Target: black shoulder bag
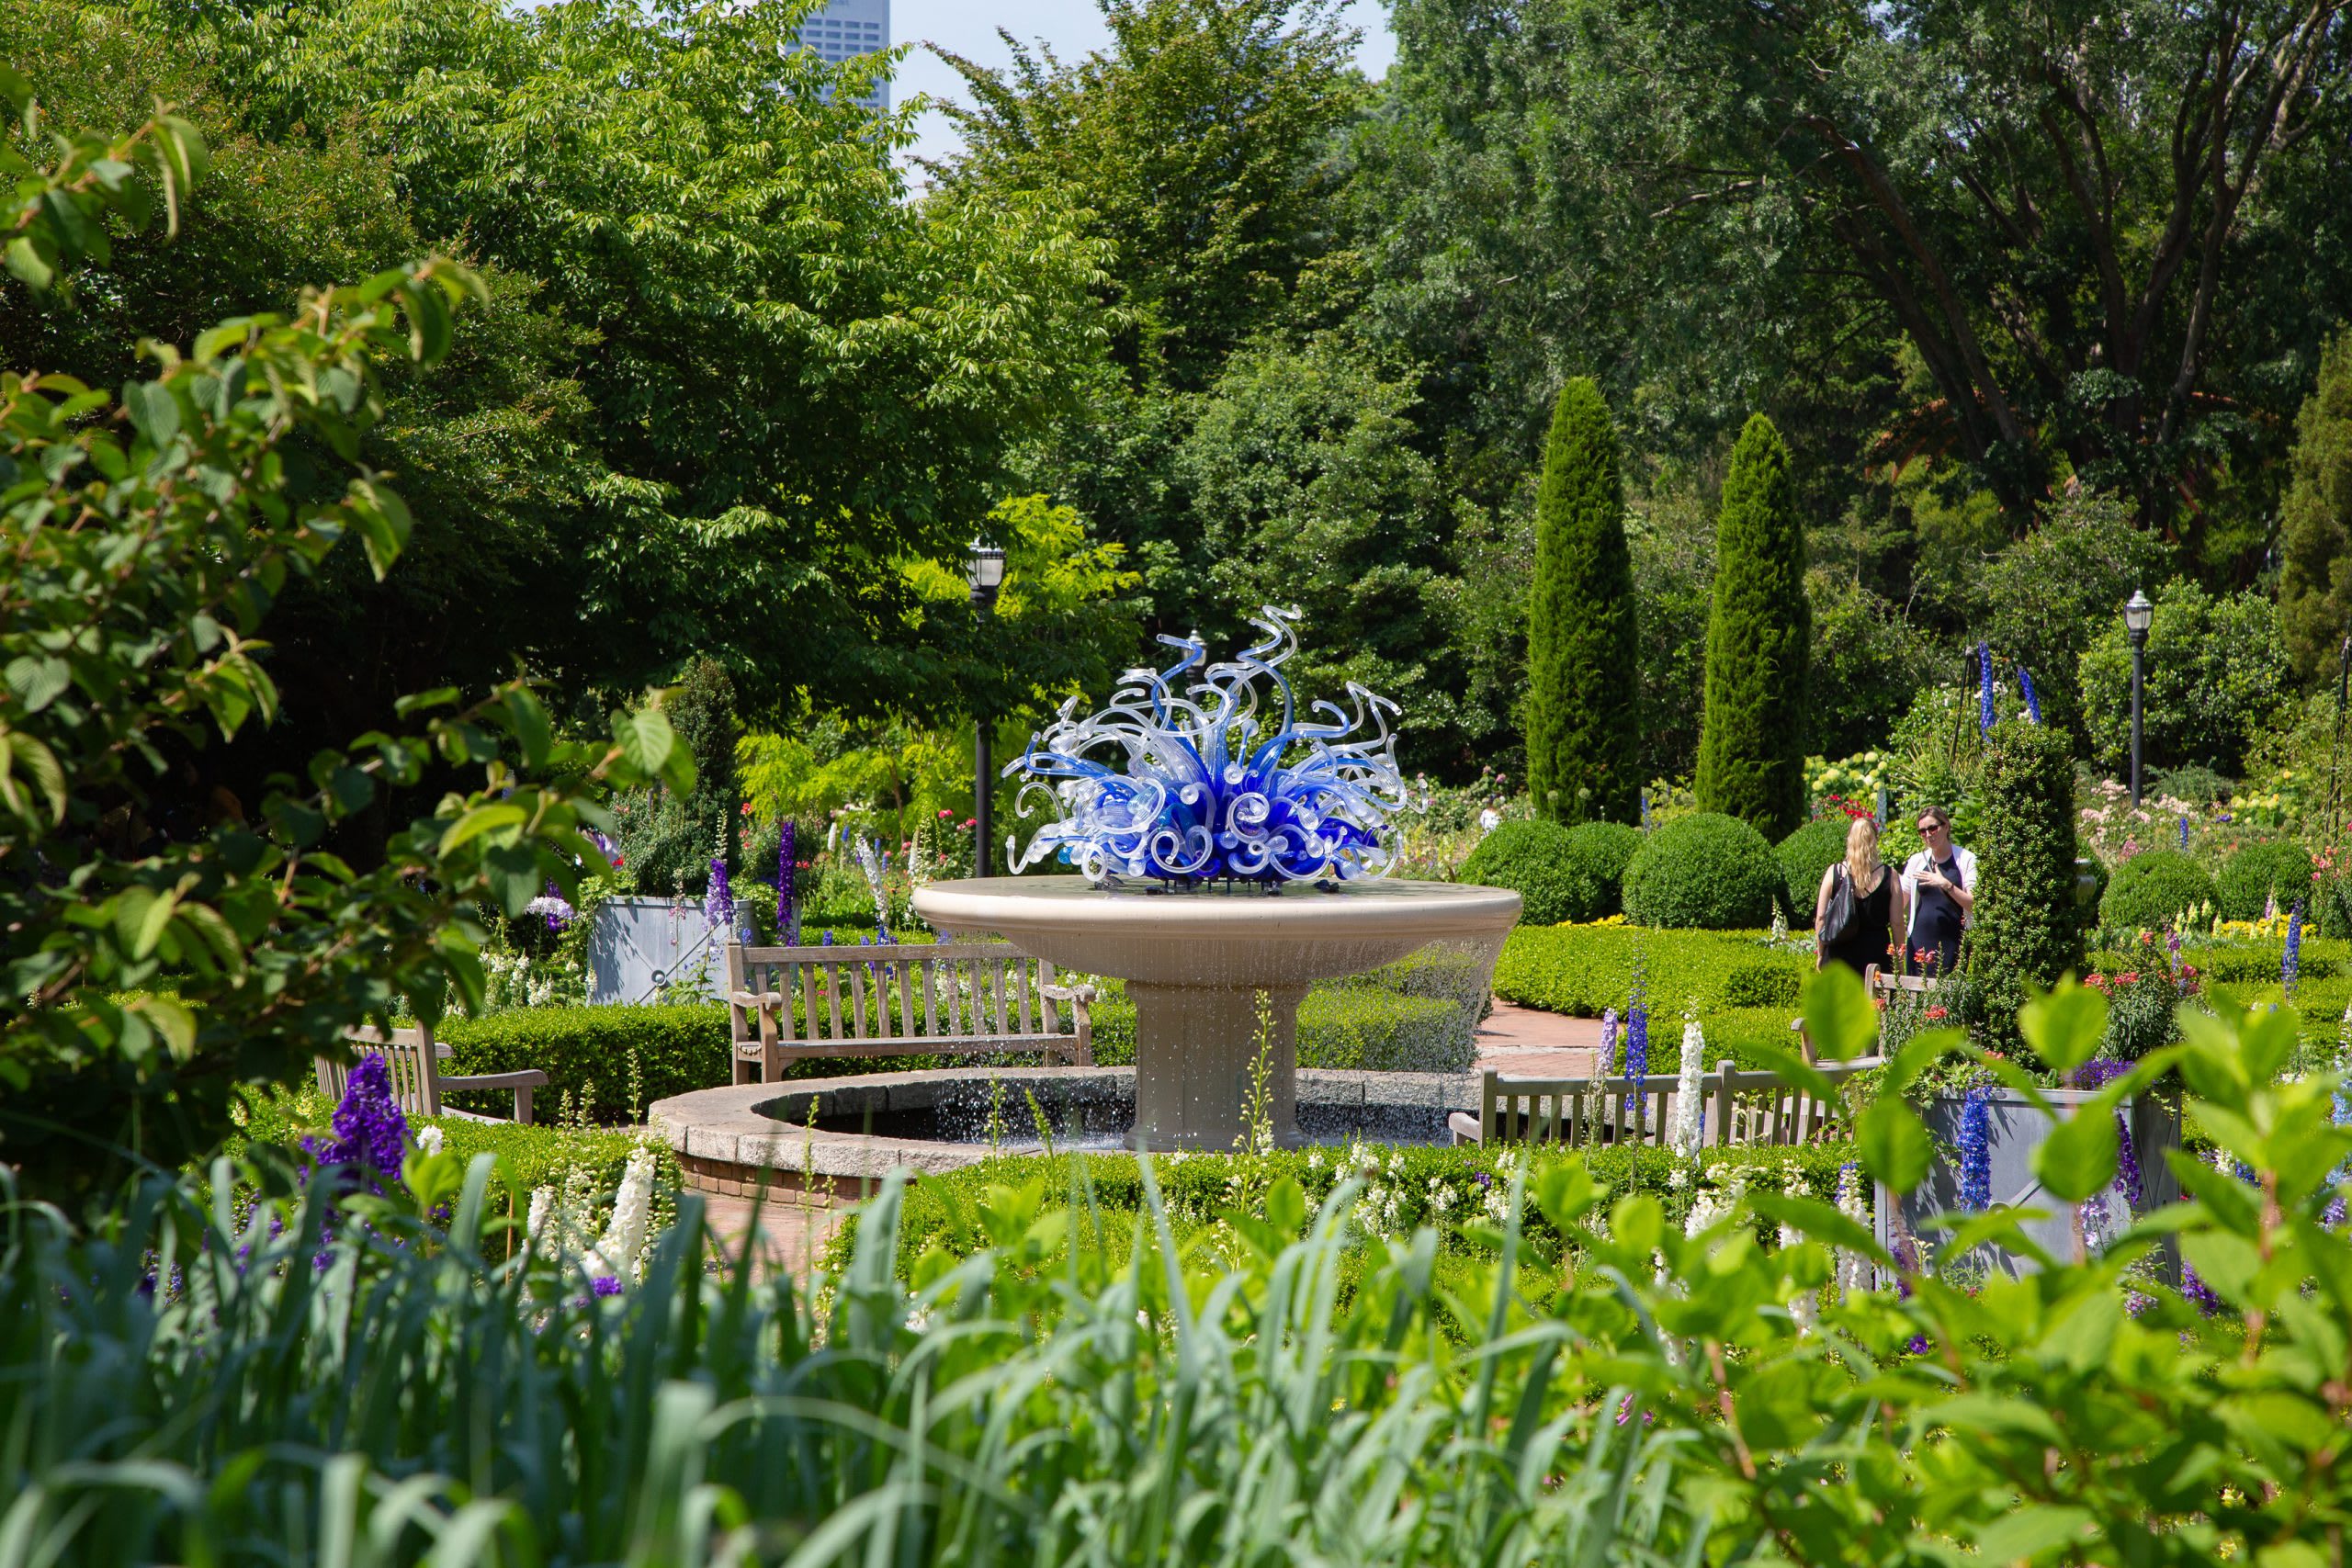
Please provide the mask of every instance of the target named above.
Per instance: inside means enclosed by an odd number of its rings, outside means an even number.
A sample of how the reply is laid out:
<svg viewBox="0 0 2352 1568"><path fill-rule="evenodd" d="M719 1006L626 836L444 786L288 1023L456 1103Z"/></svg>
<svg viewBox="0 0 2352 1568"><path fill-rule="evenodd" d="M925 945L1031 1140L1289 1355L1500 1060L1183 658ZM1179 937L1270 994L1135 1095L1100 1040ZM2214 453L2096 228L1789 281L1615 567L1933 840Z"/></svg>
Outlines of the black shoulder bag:
<svg viewBox="0 0 2352 1568"><path fill-rule="evenodd" d="M1816 933L1816 946L1822 948L1832 946L1849 933L1857 919L1856 903L1849 873L1843 864L1833 867L1833 884L1828 902Z"/></svg>

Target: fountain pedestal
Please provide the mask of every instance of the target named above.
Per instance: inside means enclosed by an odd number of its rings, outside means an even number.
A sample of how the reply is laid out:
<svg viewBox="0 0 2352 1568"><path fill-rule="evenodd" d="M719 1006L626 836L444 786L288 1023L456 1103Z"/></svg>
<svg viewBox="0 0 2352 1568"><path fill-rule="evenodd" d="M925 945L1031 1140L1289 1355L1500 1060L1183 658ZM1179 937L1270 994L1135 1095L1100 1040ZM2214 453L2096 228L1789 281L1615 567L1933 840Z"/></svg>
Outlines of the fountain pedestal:
<svg viewBox="0 0 2352 1568"><path fill-rule="evenodd" d="M1272 1007L1272 1037L1269 1055L1271 1114L1277 1141L1295 1141L1296 1006L1312 982L1376 968L1442 941L1476 953L1476 985L1483 991L1500 945L1520 913L1521 896L1509 890L1452 884L1378 880L1343 884L1329 891L1310 886L1159 893L1140 888L1102 889L1077 876L988 878L931 884L914 894L916 912L943 933L998 935L1066 970L1120 977L1137 1009L1136 1125L1139 1142L1153 1148L1227 1149L1242 1136L1257 1032L1256 995L1264 992Z"/></svg>

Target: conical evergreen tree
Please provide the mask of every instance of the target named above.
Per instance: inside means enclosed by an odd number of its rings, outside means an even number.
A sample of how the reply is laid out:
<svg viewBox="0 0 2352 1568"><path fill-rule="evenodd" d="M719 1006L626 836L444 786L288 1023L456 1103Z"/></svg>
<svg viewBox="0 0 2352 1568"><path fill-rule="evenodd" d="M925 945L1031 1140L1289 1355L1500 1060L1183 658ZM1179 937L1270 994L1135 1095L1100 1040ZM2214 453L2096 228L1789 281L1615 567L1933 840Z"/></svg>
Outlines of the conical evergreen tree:
<svg viewBox="0 0 2352 1568"><path fill-rule="evenodd" d="M1555 407L1537 501L1534 581L1530 613L1530 682L1524 708L1530 788L1538 811L1563 823L1637 820L1639 807L1637 749L1638 657L1631 558L1624 534L1618 440L1607 408L1594 382L1578 377L1564 386Z"/></svg>
<svg viewBox="0 0 2352 1568"><path fill-rule="evenodd" d="M1810 614L1804 586L1804 539L1788 451L1772 423L1761 413L1750 417L1735 448L1723 492L1706 659L1704 711L1696 784L1698 808L1742 818L1777 842L1804 818L1804 755L1805 685L1810 655Z"/></svg>
<svg viewBox="0 0 2352 1568"><path fill-rule="evenodd" d="M2297 441L2291 454L2290 487L2281 508L2283 565L2278 592L2280 628L2298 672L2334 674L2340 639L2352 623L2352 329L2338 333L2324 352L2317 385L2299 414Z"/></svg>

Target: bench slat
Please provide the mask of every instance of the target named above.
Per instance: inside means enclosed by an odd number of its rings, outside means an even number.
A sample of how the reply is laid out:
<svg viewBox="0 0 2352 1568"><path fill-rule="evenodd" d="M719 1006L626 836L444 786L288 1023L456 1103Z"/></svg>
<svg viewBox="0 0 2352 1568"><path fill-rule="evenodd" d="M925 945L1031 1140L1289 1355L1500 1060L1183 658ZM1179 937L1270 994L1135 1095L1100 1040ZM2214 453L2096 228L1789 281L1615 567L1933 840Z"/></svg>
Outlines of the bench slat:
<svg viewBox="0 0 2352 1568"><path fill-rule="evenodd" d="M832 1042L797 1048L795 1056L829 1058L849 1056L898 1056L925 1055L986 1055L1036 1051L1066 1052L1072 1046L1069 1035L978 1036L959 1039L923 1036L859 1041ZM756 1057L759 1047L756 1043L737 1045L738 1054Z"/></svg>

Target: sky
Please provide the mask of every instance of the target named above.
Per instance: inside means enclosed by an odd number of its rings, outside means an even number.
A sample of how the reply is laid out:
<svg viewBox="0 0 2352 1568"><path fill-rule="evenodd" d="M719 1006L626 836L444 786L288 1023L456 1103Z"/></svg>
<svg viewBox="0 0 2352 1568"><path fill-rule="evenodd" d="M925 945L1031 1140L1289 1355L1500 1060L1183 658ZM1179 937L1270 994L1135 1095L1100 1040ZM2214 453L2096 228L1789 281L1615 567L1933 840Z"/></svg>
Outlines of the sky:
<svg viewBox="0 0 2352 1568"><path fill-rule="evenodd" d="M891 0L890 29L893 42L918 45L930 40L988 67L1009 65L1011 56L995 31L1001 26L1026 43L1044 39L1064 62L1075 61L1108 42L1108 35L1094 0L1001 0L975 6L968 0ZM1357 61L1368 76L1384 76L1396 51L1381 0L1354 0L1346 18L1364 35ZM911 49L893 84L892 103L900 104L919 93L953 97L961 83L953 71L924 49ZM945 118L933 110L917 119L919 141L906 157L942 157L956 150L958 140Z"/></svg>

